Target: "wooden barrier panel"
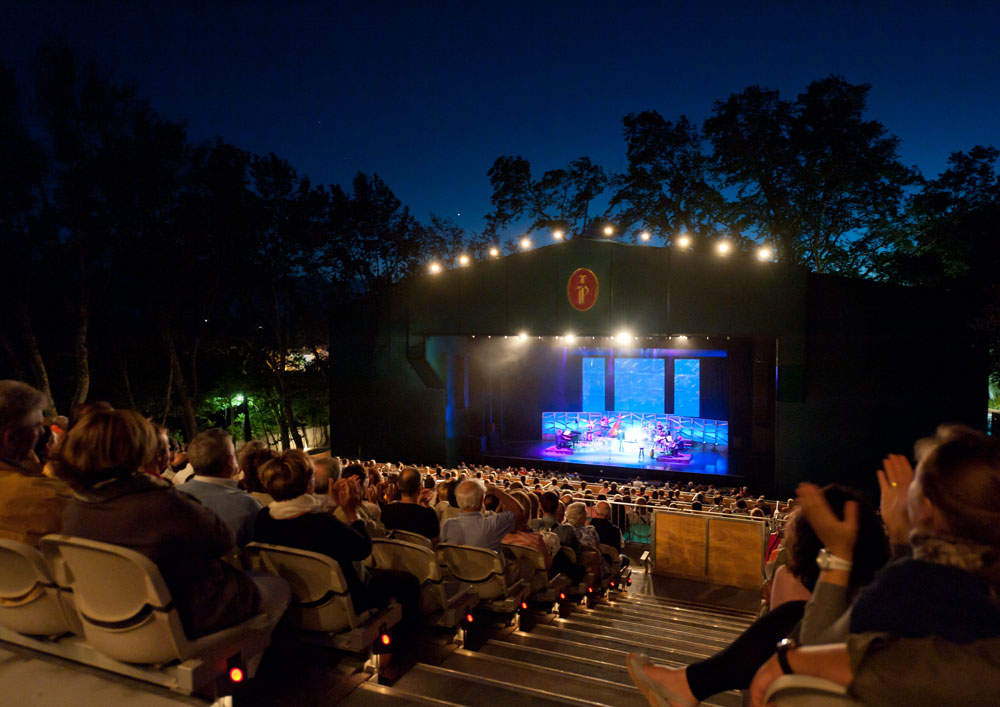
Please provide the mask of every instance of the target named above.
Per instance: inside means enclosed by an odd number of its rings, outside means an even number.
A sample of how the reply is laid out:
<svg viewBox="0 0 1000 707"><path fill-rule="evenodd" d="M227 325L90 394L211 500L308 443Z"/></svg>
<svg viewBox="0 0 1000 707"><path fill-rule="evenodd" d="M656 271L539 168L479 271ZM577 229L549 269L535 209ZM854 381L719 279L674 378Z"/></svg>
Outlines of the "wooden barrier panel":
<svg viewBox="0 0 1000 707"><path fill-rule="evenodd" d="M764 563L766 524L762 522L735 521L731 519L711 518L709 522L708 535L708 581L718 584L749 588L760 588L762 581L762 571Z"/></svg>
<svg viewBox="0 0 1000 707"><path fill-rule="evenodd" d="M706 558L707 518L703 516L681 513L657 512L655 516L655 554L654 573L665 574L705 580L707 576Z"/></svg>
<svg viewBox="0 0 1000 707"><path fill-rule="evenodd" d="M654 515L654 573L700 580L722 585L759 589L761 585L767 529L766 523L742 517L735 518L718 514L694 513L658 510Z"/></svg>

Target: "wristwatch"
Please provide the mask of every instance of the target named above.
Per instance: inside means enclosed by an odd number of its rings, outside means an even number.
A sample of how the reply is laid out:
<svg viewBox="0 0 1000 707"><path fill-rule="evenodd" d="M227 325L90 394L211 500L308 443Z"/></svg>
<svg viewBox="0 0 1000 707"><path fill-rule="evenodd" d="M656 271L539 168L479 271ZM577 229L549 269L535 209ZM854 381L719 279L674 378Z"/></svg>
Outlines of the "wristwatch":
<svg viewBox="0 0 1000 707"><path fill-rule="evenodd" d="M794 672L789 663L787 657L787 651L797 647L796 643L791 638L785 638L778 642L776 649L776 655L780 666L784 674L793 674Z"/></svg>
<svg viewBox="0 0 1000 707"><path fill-rule="evenodd" d="M822 548L816 558L816 563L820 570L837 570L850 571L853 565L852 561L841 558L828 551L826 548Z"/></svg>

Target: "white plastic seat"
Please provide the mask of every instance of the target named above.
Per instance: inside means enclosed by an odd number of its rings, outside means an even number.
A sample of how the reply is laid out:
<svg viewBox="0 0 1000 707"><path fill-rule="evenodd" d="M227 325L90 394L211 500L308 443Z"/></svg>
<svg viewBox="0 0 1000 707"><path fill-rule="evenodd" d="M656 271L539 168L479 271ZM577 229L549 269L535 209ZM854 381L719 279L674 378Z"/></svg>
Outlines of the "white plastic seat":
<svg viewBox="0 0 1000 707"><path fill-rule="evenodd" d="M498 553L485 548L441 543L437 546L436 553L439 563L446 571L449 577L462 584L471 587L474 592L495 611L506 613L517 611L530 592L527 582L508 572L505 568Z"/></svg>
<svg viewBox="0 0 1000 707"><path fill-rule="evenodd" d="M71 606L64 605L63 597L40 552L32 546L8 539L0 539L0 627L25 635L54 637L82 630Z"/></svg>
<svg viewBox="0 0 1000 707"><path fill-rule="evenodd" d="M334 646L342 650L357 652L367 651L381 635L398 622L402 616L401 606L394 603L381 612L366 610L356 614L345 578L339 564L327 555L295 548L259 543L249 543L244 550L253 568L279 576L289 582L292 592L292 600L286 615L291 623L302 630L329 634Z"/></svg>
<svg viewBox="0 0 1000 707"><path fill-rule="evenodd" d="M421 609L425 616L432 617L436 625L455 627L479 602L479 596L470 588L453 581L446 581L434 551L429 547L396 539L372 539L372 557L374 567L406 572L416 577L421 585Z"/></svg>
<svg viewBox="0 0 1000 707"><path fill-rule="evenodd" d="M261 656L269 644L272 627L267 615L260 613L241 623L193 640L186 636L173 600L157 566L143 554L121 546L64 535L47 535L40 540L40 548L59 587L72 592L74 606L82 626L85 645L68 645L53 652L75 660L166 686L185 693L217 694L215 682L227 674L230 667L241 667L247 677L253 677ZM154 668L136 669L133 664L156 664Z"/></svg>
<svg viewBox="0 0 1000 707"><path fill-rule="evenodd" d="M608 585L619 590L623 590L627 581L631 574L631 568L628 566L622 566L622 561L621 556L617 549L612 546L602 543L599 547L601 554L610 558L610 575L608 579Z"/></svg>
<svg viewBox="0 0 1000 707"><path fill-rule="evenodd" d="M862 703L849 698L845 687L831 681L816 677L803 675L783 675L773 681L766 691L764 702L768 704L774 703L779 707L863 707Z"/></svg>
<svg viewBox="0 0 1000 707"><path fill-rule="evenodd" d="M546 568L543 554L537 549L520 545L504 543L504 550L512 555L518 562L521 569L521 577L529 584L530 600L543 603L551 603L559 600L560 594L564 594L571 584L571 580L565 574L558 574L550 578Z"/></svg>
<svg viewBox="0 0 1000 707"><path fill-rule="evenodd" d="M431 540L425 536L420 534L400 529L395 529L390 531L389 538L421 546L433 550L433 544Z"/></svg>

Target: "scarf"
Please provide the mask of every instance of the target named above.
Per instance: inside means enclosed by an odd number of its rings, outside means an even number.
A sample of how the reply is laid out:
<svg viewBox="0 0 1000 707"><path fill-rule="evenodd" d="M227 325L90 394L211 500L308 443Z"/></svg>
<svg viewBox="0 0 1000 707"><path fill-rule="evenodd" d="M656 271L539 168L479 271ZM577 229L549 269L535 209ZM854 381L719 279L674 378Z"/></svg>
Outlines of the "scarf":
<svg viewBox="0 0 1000 707"><path fill-rule="evenodd" d="M979 573L996 562L998 558L994 549L989 546L958 538L917 532L911 538L914 559L921 560L930 563L950 566L970 572Z"/></svg>
<svg viewBox="0 0 1000 707"><path fill-rule="evenodd" d="M309 513L330 512L333 507L332 501L328 496L312 494L304 494L294 498L282 501L273 501L267 507L271 517L278 520L295 518Z"/></svg>

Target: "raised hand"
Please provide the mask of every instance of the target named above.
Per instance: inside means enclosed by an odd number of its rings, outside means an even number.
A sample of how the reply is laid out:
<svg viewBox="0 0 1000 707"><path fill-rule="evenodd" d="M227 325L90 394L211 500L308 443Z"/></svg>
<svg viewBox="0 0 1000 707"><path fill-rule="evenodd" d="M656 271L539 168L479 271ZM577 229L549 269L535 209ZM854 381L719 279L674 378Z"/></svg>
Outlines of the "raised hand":
<svg viewBox="0 0 1000 707"><path fill-rule="evenodd" d="M802 483L797 487L797 497L801 511L813 530L829 552L845 560L851 560L859 529L859 507L856 501L848 501L844 507L844 520L839 520L833 511L820 488L814 484Z"/></svg>
<svg viewBox="0 0 1000 707"><path fill-rule="evenodd" d="M883 460L883 468L877 472L881 496L880 510L890 541L894 544L906 544L909 540L911 525L907 510L908 489L914 477L914 471L908 459L904 455L890 454Z"/></svg>

